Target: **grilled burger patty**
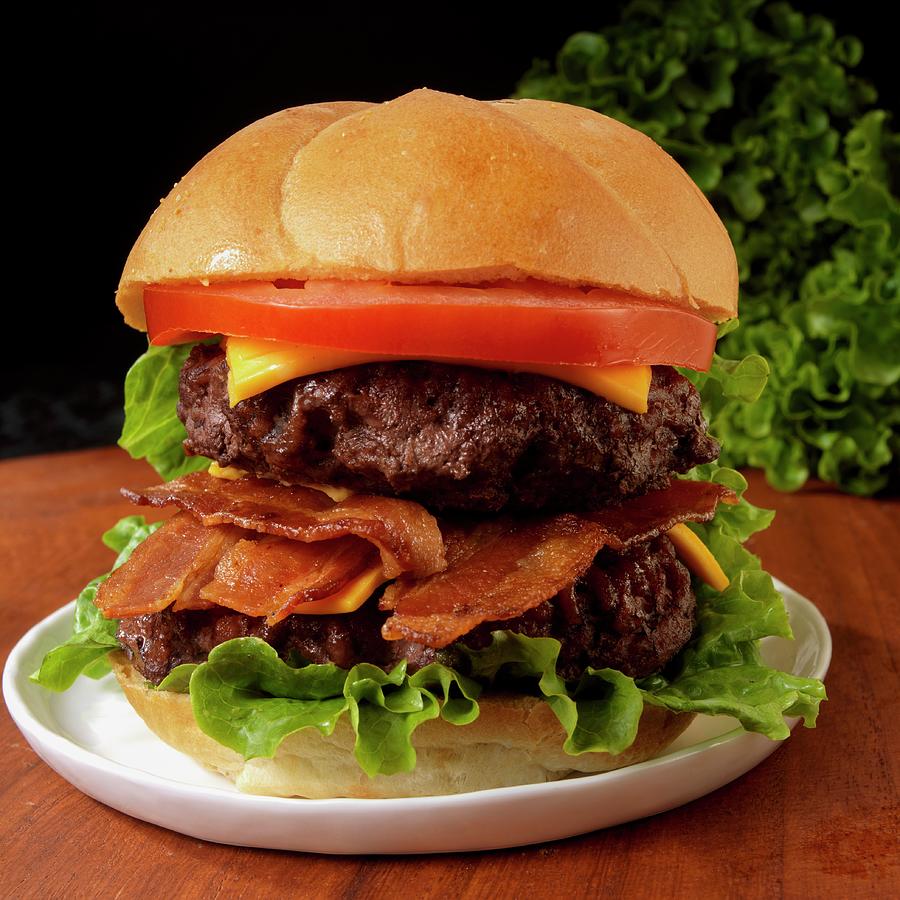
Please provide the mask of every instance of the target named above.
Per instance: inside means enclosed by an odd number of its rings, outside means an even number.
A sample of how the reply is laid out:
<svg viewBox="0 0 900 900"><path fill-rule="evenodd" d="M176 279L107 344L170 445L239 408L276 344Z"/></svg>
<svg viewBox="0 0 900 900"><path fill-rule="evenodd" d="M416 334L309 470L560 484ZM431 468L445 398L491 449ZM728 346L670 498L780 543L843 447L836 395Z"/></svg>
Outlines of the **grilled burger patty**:
<svg viewBox="0 0 900 900"><path fill-rule="evenodd" d="M647 414L636 414L584 390L548 377L426 362L399 362L358 366L297 379L229 407L226 356L217 346L196 346L182 369L178 413L188 432L185 450L288 483L313 482L343 486L367 493L399 496L419 501L429 509L491 512L503 509L596 509L668 484L669 476L717 458L719 446L706 432L700 399L694 387L671 367L654 367Z"/></svg>
<svg viewBox="0 0 900 900"><path fill-rule="evenodd" d="M662 536L619 553L603 549L588 572L568 589L518 618L482 625L442 651L407 642L383 640L379 631L388 614L379 611L374 597L353 614L321 616L292 615L271 627L264 620L221 608L206 611L164 612L120 619L117 636L130 660L149 681L158 684L177 664L203 662L212 648L235 637L256 636L273 646L283 658L335 664L348 669L358 662L369 662L389 669L401 659L407 659L410 672L437 660L465 671L465 660L458 647L482 648L490 644L492 630L506 629L534 637L554 637L561 642L558 672L566 679L577 679L586 667L611 667L637 678L662 670L690 638L695 620L695 599L688 570L680 561L669 538Z"/></svg>

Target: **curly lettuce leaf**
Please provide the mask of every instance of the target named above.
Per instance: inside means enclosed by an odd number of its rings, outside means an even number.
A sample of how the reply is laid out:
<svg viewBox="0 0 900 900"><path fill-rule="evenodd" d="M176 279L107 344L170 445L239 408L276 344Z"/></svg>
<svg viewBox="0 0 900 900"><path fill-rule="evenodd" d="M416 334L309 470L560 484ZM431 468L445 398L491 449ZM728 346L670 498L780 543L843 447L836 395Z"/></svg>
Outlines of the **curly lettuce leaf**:
<svg viewBox="0 0 900 900"><path fill-rule="evenodd" d="M700 391L704 400L705 411L709 417L710 403L716 396L722 401L737 400L745 404L755 402L763 392L770 374L770 366L765 358L757 354L748 355L739 360L726 359L715 353L709 371L701 372L688 369L679 369ZM737 320L732 320L734 327L729 329L728 334L736 330L739 324Z"/></svg>
<svg viewBox="0 0 900 900"><path fill-rule="evenodd" d="M117 621L105 618L93 602L99 586L108 577L108 573L93 579L81 592L76 601L72 636L63 643L46 654L38 671L31 675L31 680L48 689L59 692L67 690L81 673L96 679L111 671L106 658L109 652L120 647L116 638ZM148 524L142 516L129 516L121 520L102 536L104 543L118 554L111 571L122 565L141 542L159 527L160 523Z"/></svg>
<svg viewBox="0 0 900 900"><path fill-rule="evenodd" d="M330 735L347 705L342 693L347 673L332 665L321 665L293 668L282 661L271 646L257 638L238 638L219 645L210 653L208 661L194 669L190 679L192 709L201 730L248 758L263 756L271 757L286 736L305 727L314 727L325 735Z"/></svg>
<svg viewBox="0 0 900 900"><path fill-rule="evenodd" d="M151 346L130 368L125 378L125 421L118 444L134 459L145 458L166 481L188 473L208 468L211 460L198 456L186 456L182 444L187 435L183 425L177 416L179 373L193 345L179 345L164 347Z"/></svg>
<svg viewBox="0 0 900 900"><path fill-rule="evenodd" d="M814 475L856 494L900 487L900 204L891 183L900 157L900 141L885 110L874 108L877 92L853 73L864 52L858 39L837 34L833 24L818 14L806 15L786 3L767 4L762 0L641 0L624 5L619 21L598 33L576 33L562 46L554 65L538 62L519 84L516 95L572 103L601 111L650 135L678 160L710 200L727 227L738 256L743 327L723 335L718 350L726 359L758 354L771 365L770 389L760 403L747 407L743 397L727 394L713 374L700 383L714 433L723 441L725 464L764 467L771 485L793 491Z"/></svg>
<svg viewBox="0 0 900 900"><path fill-rule="evenodd" d="M273 756L285 737L310 726L326 736L332 733L340 716L347 712L356 737L354 753L361 768L370 776L413 770L417 758L410 738L417 725L441 715L448 722L465 726L476 717L479 684L445 666L434 663L409 677L404 661L388 673L370 664L360 664L347 671L326 663L294 667L280 659L274 649L258 638L237 638L214 648L207 662L197 666L190 679L190 693L194 715L202 731L247 758Z"/></svg>
<svg viewBox="0 0 900 900"><path fill-rule="evenodd" d="M550 706L566 731L565 752L575 755L590 751L619 753L634 742L643 706L642 696L632 679L613 669L587 669L576 685L567 684L557 673L557 661L561 646L558 640L551 638L533 638L506 631L492 633L492 644L484 650L466 650L472 676L491 681L501 672L507 677L522 680L536 679L540 694Z"/></svg>
<svg viewBox="0 0 900 900"><path fill-rule="evenodd" d="M415 766L416 756L411 740L412 733L419 724L440 716L440 706L435 696L425 688L414 687L406 677L406 664L403 660L389 674L371 664L358 664L347 675L344 691L351 723L356 735L354 752L360 765L370 776L378 773L391 774L412 770Z"/></svg>
<svg viewBox="0 0 900 900"><path fill-rule="evenodd" d="M736 506L721 505L710 523L689 523L689 527L701 537L731 580L727 589L721 593L704 584L697 584L698 621L693 638L679 656L677 674L669 678L659 674L641 682L647 701L680 712L690 711L712 715L729 715L739 720L744 729L778 740L790 735L784 716L802 716L806 727L814 727L820 701L827 698L822 682L774 670L762 664L757 641L766 636L792 637L786 610L769 574L763 571L758 558L741 545L744 540L769 526L774 514L749 504L742 496L747 483L739 473L712 463L694 469L687 477L726 484L742 498Z"/></svg>

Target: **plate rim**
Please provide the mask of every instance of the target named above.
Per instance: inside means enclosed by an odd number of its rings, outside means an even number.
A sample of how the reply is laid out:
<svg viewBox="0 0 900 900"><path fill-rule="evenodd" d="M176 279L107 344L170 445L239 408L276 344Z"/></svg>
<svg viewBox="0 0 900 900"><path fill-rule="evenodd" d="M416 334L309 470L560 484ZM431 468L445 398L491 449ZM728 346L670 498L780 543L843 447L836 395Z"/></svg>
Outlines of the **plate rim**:
<svg viewBox="0 0 900 900"><path fill-rule="evenodd" d="M613 783L647 770L667 767L723 744L730 743L750 734L739 726L690 746L612 771L553 781L493 788L456 794L390 798L321 798L279 797L243 793L209 785L190 784L101 756L45 725L31 709L17 682L21 678L27 682L30 674L25 672L25 660L45 631L73 612L75 604L73 600L44 617L20 637L11 650L4 666L2 685L4 701L14 722L27 738L32 732L36 739L55 747L57 751L101 774L119 776L149 789L162 780L167 789L197 799L224 800L238 798L243 802L275 810L340 807L345 813L349 807L370 812L376 808L396 811L400 808L424 809L437 803L442 806L471 803L473 798L487 800L515 796L520 799L539 798L546 793L557 794L582 790L590 785ZM830 666L833 644L827 621L813 602L779 579L773 578L776 589L783 594L789 594L791 602L801 607L812 624L818 649L816 671L810 677L824 679ZM799 719L788 719L792 730ZM787 738L772 742L775 749Z"/></svg>

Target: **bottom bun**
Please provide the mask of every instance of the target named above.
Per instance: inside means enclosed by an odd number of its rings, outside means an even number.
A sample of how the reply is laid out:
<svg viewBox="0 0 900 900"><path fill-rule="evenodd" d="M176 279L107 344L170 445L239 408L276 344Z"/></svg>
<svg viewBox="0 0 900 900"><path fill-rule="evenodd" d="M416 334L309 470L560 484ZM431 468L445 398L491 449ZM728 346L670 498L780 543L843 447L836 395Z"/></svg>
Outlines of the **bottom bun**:
<svg viewBox="0 0 900 900"><path fill-rule="evenodd" d="M473 723L459 727L439 718L422 723L412 735L418 759L414 771L370 778L359 768L353 753L355 736L346 715L341 717L332 735L325 737L310 727L285 738L274 758L247 759L203 733L195 722L188 694L153 690L121 652L110 654L113 670L130 704L153 732L170 746L234 781L239 790L253 794L320 799L337 797L382 798L445 795L500 787L559 780L574 775L604 772L651 759L676 739L692 721L693 714L676 714L662 708L645 705L635 742L621 754L591 753L571 756L562 749L566 734L547 703L531 697L511 694L486 695L479 699L480 715Z"/></svg>

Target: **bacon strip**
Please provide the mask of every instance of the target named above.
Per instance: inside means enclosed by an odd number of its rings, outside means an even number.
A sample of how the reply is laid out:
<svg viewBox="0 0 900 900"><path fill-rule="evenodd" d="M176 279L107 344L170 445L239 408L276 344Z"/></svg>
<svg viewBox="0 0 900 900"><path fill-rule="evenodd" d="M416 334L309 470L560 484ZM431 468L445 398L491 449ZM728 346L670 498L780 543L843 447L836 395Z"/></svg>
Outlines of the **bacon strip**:
<svg viewBox="0 0 900 900"><path fill-rule="evenodd" d="M136 548L128 562L113 572L99 587L94 602L107 618L118 618L162 611L174 602L177 608L205 608L196 606L200 589L210 581L221 556L240 539L242 532L234 527L207 528L189 515L179 513Z"/></svg>
<svg viewBox="0 0 900 900"><path fill-rule="evenodd" d="M597 552L605 546L620 550L636 542L651 539L680 522L710 520L718 502L737 502L732 492L718 485L678 480L667 489L629 500L618 507L586 515L565 514L531 519L504 518L481 523L469 529L447 529L448 569L419 581L404 577L387 588L380 607L394 611L381 630L386 640L409 640L435 648L445 647L485 621L499 621L516 617L550 598L581 576L588 568Z"/></svg>
<svg viewBox="0 0 900 900"><path fill-rule="evenodd" d="M286 486L270 480L248 477L235 480L219 479L200 472L187 475L164 484L138 491L123 489L122 494L136 504L160 507L173 504L188 512L208 526L227 524L303 542L325 541L351 535L365 539L379 548L386 577L392 578L406 572L423 577L441 571L446 564L442 537L435 518L417 503L379 496L355 495L336 503L321 491L301 486Z"/></svg>
<svg viewBox="0 0 900 900"><path fill-rule="evenodd" d="M327 541L305 543L273 536L262 536L231 526L206 526L186 513L179 512L136 549L129 560L101 584L94 602L107 618L118 618L159 612L171 606L175 611L205 609L221 605L252 616L265 616L271 625L295 611L300 604L333 596L379 559L376 549L366 541L350 536Z"/></svg>
<svg viewBox="0 0 900 900"><path fill-rule="evenodd" d="M267 616L267 624L274 624L295 611L300 604L330 597L345 587L347 583L379 559L374 547L359 538L349 537L311 544L270 536L259 539L238 541L221 560L215 570L215 577L200 593L201 599L253 616Z"/></svg>
<svg viewBox="0 0 900 900"><path fill-rule="evenodd" d="M668 531L675 525L687 521L699 522L712 520L718 503L733 505L738 502L738 498L730 489L715 483L674 479L666 489L652 492L626 501L619 506L581 515L587 519L599 525L609 534L607 544L617 550L625 549L635 543L650 540Z"/></svg>

